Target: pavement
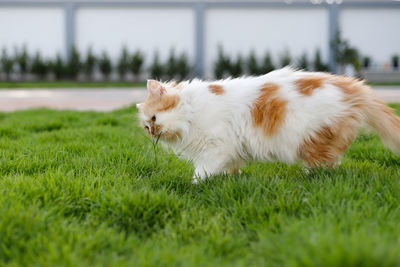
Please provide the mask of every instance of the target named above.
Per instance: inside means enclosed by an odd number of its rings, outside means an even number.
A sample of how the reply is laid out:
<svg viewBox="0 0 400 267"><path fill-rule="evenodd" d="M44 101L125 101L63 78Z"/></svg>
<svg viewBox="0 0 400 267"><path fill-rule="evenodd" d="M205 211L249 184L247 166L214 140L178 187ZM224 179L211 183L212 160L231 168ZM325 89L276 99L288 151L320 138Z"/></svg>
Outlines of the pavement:
<svg viewBox="0 0 400 267"><path fill-rule="evenodd" d="M145 88L125 89L117 88L97 89L93 88L87 89L73 88L75 89L22 89L0 90L0 111L6 111L4 112L44 107L55 109L86 110L103 111L109 111L132 105L132 104L142 102L145 98L147 92ZM379 98L386 102L400 102L400 86L378 86L373 88Z"/></svg>
<svg viewBox="0 0 400 267"><path fill-rule="evenodd" d="M105 111L109 111L132 105L134 103L138 103L144 100L147 92L145 88L139 89L125 89L117 88L97 89L93 88L87 89L74 88L72 89L22 89L0 90L0 111L12 111L44 107L55 109L84 110Z"/></svg>

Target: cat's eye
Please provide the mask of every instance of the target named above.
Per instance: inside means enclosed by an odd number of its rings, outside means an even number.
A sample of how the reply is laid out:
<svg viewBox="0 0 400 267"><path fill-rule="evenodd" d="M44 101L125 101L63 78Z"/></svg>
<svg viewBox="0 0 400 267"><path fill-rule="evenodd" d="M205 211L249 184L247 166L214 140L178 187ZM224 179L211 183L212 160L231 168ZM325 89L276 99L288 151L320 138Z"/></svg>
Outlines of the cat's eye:
<svg viewBox="0 0 400 267"><path fill-rule="evenodd" d="M156 116L154 114L151 119L153 123L154 122L156 121Z"/></svg>

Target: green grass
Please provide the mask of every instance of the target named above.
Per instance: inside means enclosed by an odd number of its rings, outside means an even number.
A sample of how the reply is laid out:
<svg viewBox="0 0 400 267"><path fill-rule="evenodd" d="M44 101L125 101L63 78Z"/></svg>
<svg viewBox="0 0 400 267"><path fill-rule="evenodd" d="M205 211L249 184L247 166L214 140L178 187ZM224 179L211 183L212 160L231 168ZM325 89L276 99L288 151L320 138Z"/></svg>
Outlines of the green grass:
<svg viewBox="0 0 400 267"><path fill-rule="evenodd" d="M109 113L57 111L43 109L0 114L0 266L271 266L400 266L400 158L382 146L375 135L367 134L360 136L346 153L341 166L336 169L321 169L306 173L300 164L288 166L280 163L250 163L239 177L218 176L199 185L191 185L192 166L159 149L157 165L152 147L136 124L134 107Z"/></svg>
<svg viewBox="0 0 400 267"><path fill-rule="evenodd" d="M119 88L144 87L146 86L145 83L118 82L84 82L66 81L44 82L0 82L0 89L29 88L114 88L112 87Z"/></svg>
<svg viewBox="0 0 400 267"><path fill-rule="evenodd" d="M366 82L371 86L400 86L400 81L398 82Z"/></svg>

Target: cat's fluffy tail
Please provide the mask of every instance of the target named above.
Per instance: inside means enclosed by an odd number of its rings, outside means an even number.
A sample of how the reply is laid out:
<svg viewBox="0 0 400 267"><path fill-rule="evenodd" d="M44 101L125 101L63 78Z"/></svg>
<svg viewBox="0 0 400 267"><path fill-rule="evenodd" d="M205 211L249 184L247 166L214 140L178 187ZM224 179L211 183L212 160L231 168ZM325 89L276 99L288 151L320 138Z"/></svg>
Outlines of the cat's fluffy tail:
<svg viewBox="0 0 400 267"><path fill-rule="evenodd" d="M378 133L382 140L384 144L388 146L391 149L399 153L400 153L400 118L394 114L393 109L384 104L384 102L376 98L371 89L366 86L369 93L368 101L367 105L363 105L362 109L366 120L366 123Z"/></svg>

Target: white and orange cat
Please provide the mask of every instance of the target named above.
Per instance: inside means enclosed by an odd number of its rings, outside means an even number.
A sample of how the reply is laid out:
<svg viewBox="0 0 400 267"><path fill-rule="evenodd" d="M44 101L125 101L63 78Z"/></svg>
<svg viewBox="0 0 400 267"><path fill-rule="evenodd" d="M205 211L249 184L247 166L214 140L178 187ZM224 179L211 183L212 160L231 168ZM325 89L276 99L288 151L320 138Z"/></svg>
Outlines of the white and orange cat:
<svg viewBox="0 0 400 267"><path fill-rule="evenodd" d="M154 138L160 138L161 143L171 148L177 154L193 162L195 168L194 183L211 175L222 173L238 173L247 161L265 161L278 160L289 164L300 160L310 167L317 167L323 165L334 166L340 163L341 156L354 139L362 126L368 126L376 131L387 145L394 150L400 151L400 118L393 114L392 109L376 98L372 90L361 81L351 78L323 73L296 71L289 68L283 68L258 77L247 77L209 82L196 80L176 84L175 82L163 83L153 80L147 81L148 95L144 103L138 104L140 122L146 131Z"/></svg>

